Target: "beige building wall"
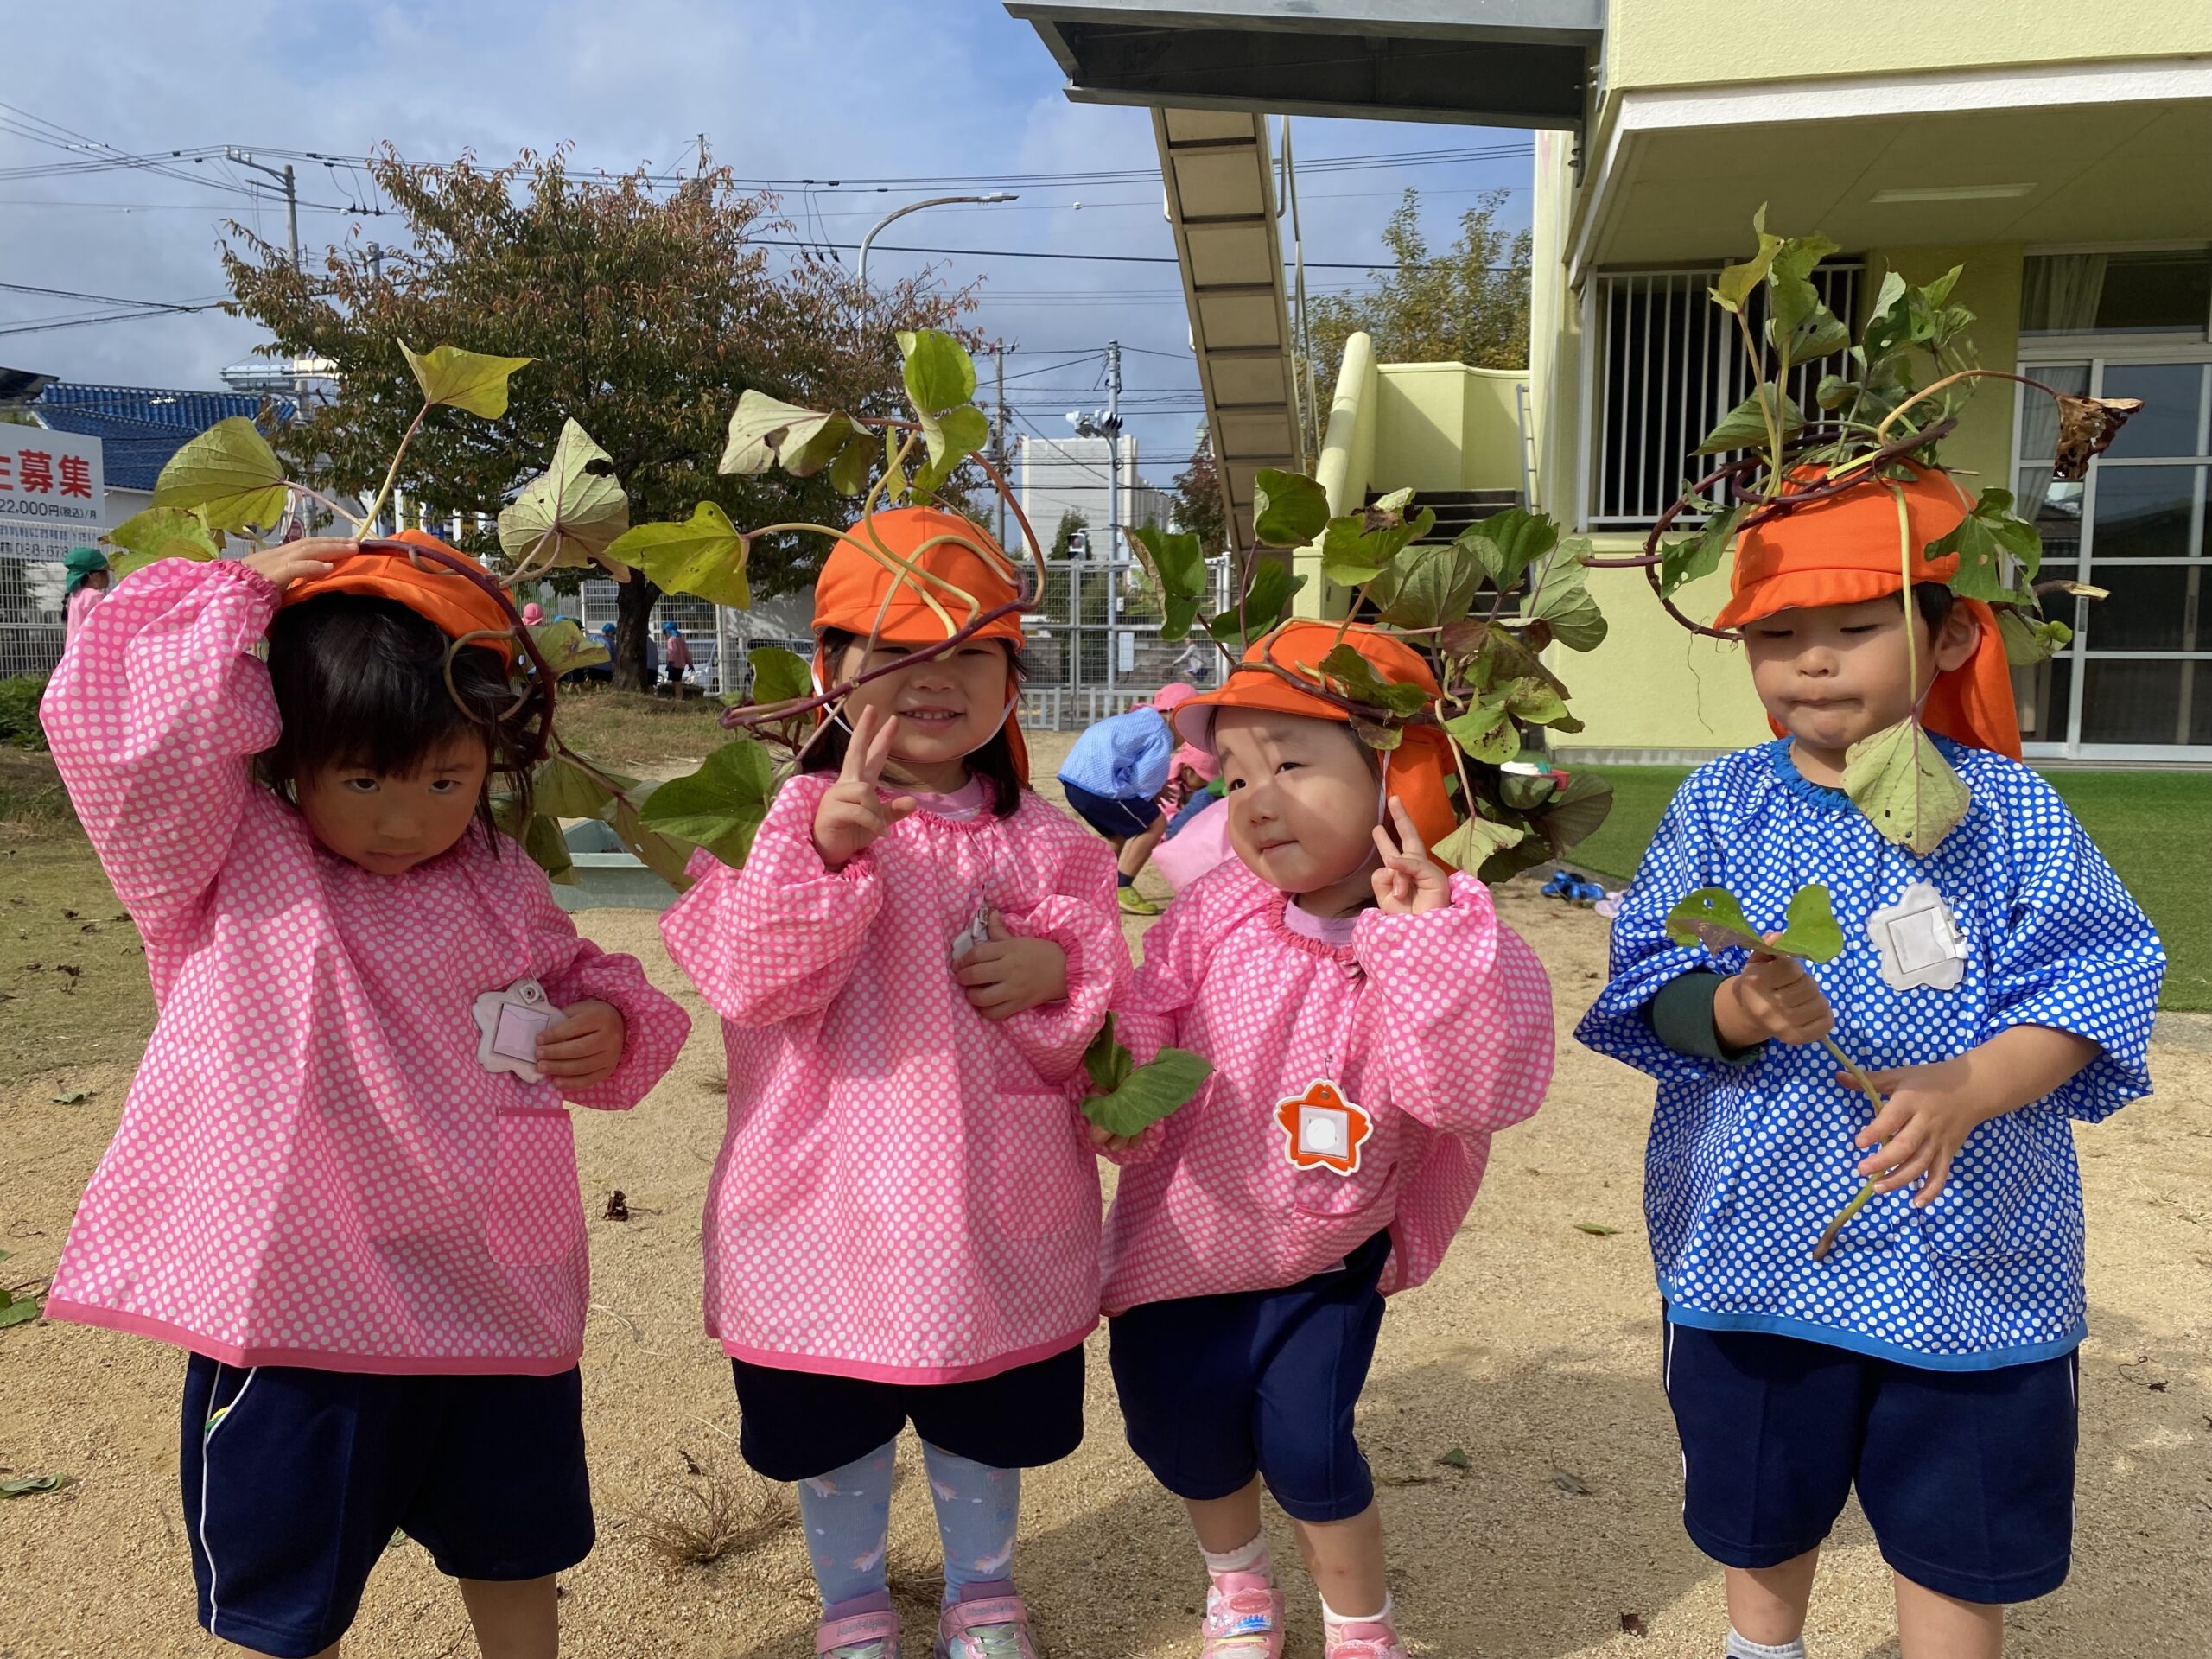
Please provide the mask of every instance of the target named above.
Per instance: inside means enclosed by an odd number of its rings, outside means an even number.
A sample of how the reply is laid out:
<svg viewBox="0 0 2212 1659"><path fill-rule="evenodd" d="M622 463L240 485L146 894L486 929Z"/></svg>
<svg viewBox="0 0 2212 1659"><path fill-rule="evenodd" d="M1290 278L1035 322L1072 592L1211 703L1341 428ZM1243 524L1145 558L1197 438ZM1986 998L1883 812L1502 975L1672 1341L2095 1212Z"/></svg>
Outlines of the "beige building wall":
<svg viewBox="0 0 2212 1659"><path fill-rule="evenodd" d="M2212 5L2199 0L1970 0L1946 5L1910 5L1893 0L1860 6L1806 6L1793 0L1736 0L1723 10L1708 0L1612 0L1607 21L1605 75L1608 88L1671 87L2055 63L2079 63L2212 54Z"/></svg>

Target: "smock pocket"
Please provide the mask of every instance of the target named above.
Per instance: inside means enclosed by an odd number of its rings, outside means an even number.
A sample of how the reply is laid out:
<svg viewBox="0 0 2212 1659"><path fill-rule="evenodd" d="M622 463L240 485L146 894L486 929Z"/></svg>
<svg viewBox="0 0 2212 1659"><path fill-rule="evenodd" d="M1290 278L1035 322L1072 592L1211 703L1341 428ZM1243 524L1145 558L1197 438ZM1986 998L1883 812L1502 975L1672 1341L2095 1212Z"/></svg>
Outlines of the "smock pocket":
<svg viewBox="0 0 2212 1659"><path fill-rule="evenodd" d="M984 1169L989 1192L988 1211L1001 1236L1015 1239L1039 1239L1057 1236L1088 1220L1096 1226L1102 1201L1095 1160L1078 1125L1070 1100L1063 1092L1001 1095L989 1117Z"/></svg>
<svg viewBox="0 0 2212 1659"><path fill-rule="evenodd" d="M497 1115L495 1158L486 1221L487 1243L494 1260L516 1268L559 1265L582 1244L584 1228L573 1142L573 1127L564 1107L532 1107L502 1110Z"/></svg>
<svg viewBox="0 0 2212 1659"><path fill-rule="evenodd" d="M2016 1113L1988 1121L1972 1133L1955 1160L1942 1193L1926 1209L1910 1212L1930 1252L1961 1264L1999 1262L2043 1250L2069 1219L2069 1196L2079 1185L2072 1169L2061 1170L2037 1144L2034 1128Z"/></svg>
<svg viewBox="0 0 2212 1659"><path fill-rule="evenodd" d="M1302 1111L1278 1107L1277 1120L1271 1127L1283 1170L1288 1176L1291 1206L1300 1215L1336 1220L1357 1216L1383 1203L1392 1192L1404 1137L1404 1123L1397 1111L1386 1108L1368 1114L1351 1105L1349 1122L1341 1120L1338 1106L1327 1102L1317 1115L1310 1104Z"/></svg>

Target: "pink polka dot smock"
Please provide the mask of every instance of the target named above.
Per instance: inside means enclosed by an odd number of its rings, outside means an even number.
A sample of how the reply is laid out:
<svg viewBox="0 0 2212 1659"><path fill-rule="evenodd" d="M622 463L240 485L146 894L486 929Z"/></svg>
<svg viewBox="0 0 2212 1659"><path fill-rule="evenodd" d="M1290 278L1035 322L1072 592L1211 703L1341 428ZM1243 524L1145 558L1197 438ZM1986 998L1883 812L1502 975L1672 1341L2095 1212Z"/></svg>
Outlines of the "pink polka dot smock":
<svg viewBox="0 0 2212 1659"><path fill-rule="evenodd" d="M907 1384L953 1382L993 1376L1075 1347L1097 1323L1101 1188L1078 1106L1081 1056L1128 975L1110 849L1054 807L1027 792L1013 817L918 810L833 874L812 846L813 815L836 774L802 774L782 787L740 870L695 858L696 885L663 921L667 947L724 1020L730 1111L709 1192L704 1231L706 1328L733 1357L764 1365ZM984 908L998 909L1013 934L1052 939L1067 952L1067 995L993 1024L969 1005L954 976L953 942Z"/></svg>
<svg viewBox="0 0 2212 1659"><path fill-rule="evenodd" d="M1388 1294L1420 1284L1433 1272L1476 1197L1493 1133L1534 1113L1548 1088L1554 1054L1549 982L1532 949L1496 918L1486 887L1454 874L1449 906L1418 916L1361 912L1347 944L1334 944L1285 925L1286 896L1232 859L1185 890L1150 931L1121 1031L1139 1060L1170 1043L1211 1060L1216 1071L1195 1100L1149 1128L1125 1162L1107 1224L1103 1301L1109 1314L1162 1299L1287 1287L1328 1268L1386 1228L1393 1244L1381 1287ZM1369 1120L1354 1171L1292 1160L1289 1129L1277 1107L1325 1081Z"/></svg>
<svg viewBox="0 0 2212 1659"><path fill-rule="evenodd" d="M480 1066L474 999L532 976L557 1005L601 998L624 1014L627 1049L613 1075L575 1096L587 1107L633 1106L675 1060L689 1021L630 957L607 955L577 937L537 867L512 843L474 830L449 852L396 876L372 874L321 847L292 806L251 779L249 759L278 737L279 712L256 647L278 604L278 590L245 564L168 560L130 576L86 620L51 682L42 718L76 810L143 938L159 1016L116 1133L79 1206L46 1303L49 1316L145 1334L235 1366L276 1364L361 1372L556 1374L577 1363L588 1292L586 1243L570 1127L559 1089Z"/></svg>

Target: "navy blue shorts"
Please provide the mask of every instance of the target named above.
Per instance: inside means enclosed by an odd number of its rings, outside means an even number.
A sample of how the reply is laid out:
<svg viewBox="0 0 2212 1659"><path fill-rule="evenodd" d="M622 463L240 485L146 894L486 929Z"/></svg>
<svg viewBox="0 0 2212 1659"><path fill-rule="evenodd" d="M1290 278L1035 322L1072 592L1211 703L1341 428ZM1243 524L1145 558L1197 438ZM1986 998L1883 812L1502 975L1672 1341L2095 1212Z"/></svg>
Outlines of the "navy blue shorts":
<svg viewBox="0 0 2212 1659"><path fill-rule="evenodd" d="M2062 1585L2069 1568L2077 1414L2075 1354L1979 1372L1929 1370L1788 1336L1682 1326L1666 1324L1663 1379L1684 1449L1686 1527L1699 1548L1725 1565L1751 1569L1778 1565L1818 1547L1854 1487L1890 1567L1912 1582L1963 1601L1999 1605L2044 1596Z"/></svg>
<svg viewBox="0 0 2212 1659"><path fill-rule="evenodd" d="M1063 779L1059 781L1071 809L1099 834L1110 839L1124 839L1141 833L1158 819L1161 811L1156 800L1147 798L1127 799L1100 795Z"/></svg>
<svg viewBox="0 0 2212 1659"><path fill-rule="evenodd" d="M1357 1516L1374 1502L1372 1475L1353 1433L1354 1412L1371 1362L1385 1306L1378 1284L1391 1247L1387 1230L1360 1245L1342 1265L1284 1288L1186 1298L1140 1305L1110 1320L1110 1360L1131 1447L1165 1488L1188 1501L1230 1497L1260 1475L1283 1510L1295 1519L1321 1523Z"/></svg>
<svg viewBox="0 0 2212 1659"><path fill-rule="evenodd" d="M995 1468L1032 1468L1056 1462L1077 1450L1084 1433L1084 1356L1081 1345L988 1377L944 1384L905 1384L772 1367L732 1357L732 1369L741 1413L740 1452L749 1466L769 1479L789 1482L813 1478L855 1461L894 1440L910 1420L921 1439L945 1452Z"/></svg>
<svg viewBox="0 0 2212 1659"><path fill-rule="evenodd" d="M202 1625L212 1634L257 1652L302 1659L337 1643L354 1619L368 1576L397 1529L421 1542L448 1577L526 1581L577 1564L594 1544L576 1369L555 1376L382 1376L270 1366L241 1370L193 1354L185 1376L181 1455L182 1495Z"/></svg>

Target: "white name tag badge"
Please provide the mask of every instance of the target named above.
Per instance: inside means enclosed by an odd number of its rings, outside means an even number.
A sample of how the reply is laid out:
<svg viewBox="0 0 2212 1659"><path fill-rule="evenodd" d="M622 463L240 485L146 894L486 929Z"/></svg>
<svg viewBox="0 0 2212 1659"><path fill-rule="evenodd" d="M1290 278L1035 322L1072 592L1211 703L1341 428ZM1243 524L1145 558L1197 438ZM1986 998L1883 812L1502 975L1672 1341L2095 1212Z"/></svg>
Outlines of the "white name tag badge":
<svg viewBox="0 0 2212 1659"><path fill-rule="evenodd" d="M1893 989L1929 988L1948 991L1957 987L1964 977L1967 947L1964 935L1946 903L1931 883L1913 882L1894 905L1872 912L1867 924L1868 936L1878 956L1883 980Z"/></svg>
<svg viewBox="0 0 2212 1659"><path fill-rule="evenodd" d="M504 990L484 993L474 1001L474 1017L480 1028L479 1061L488 1071L511 1072L532 1084L543 1080L535 1065L538 1035L562 1018L562 1010L551 1004L541 985L532 978L523 978Z"/></svg>

